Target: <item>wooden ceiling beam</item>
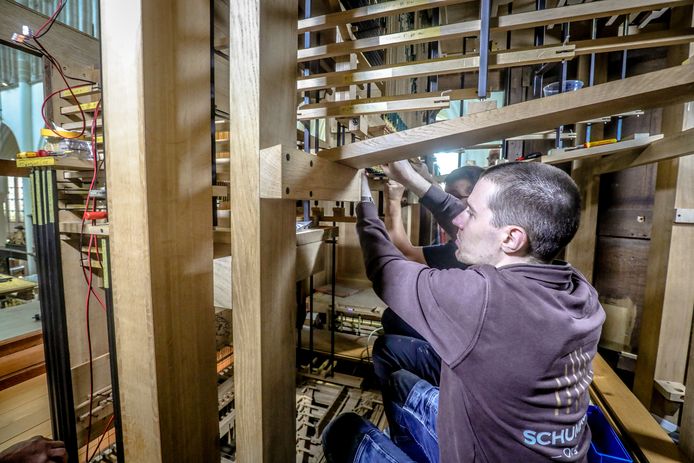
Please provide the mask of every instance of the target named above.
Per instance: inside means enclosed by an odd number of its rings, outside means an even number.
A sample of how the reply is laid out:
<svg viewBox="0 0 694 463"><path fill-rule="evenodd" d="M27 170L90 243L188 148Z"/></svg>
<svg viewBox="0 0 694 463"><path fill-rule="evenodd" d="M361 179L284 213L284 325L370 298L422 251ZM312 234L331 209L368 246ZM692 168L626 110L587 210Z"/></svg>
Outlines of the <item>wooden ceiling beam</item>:
<svg viewBox="0 0 694 463"><path fill-rule="evenodd" d="M689 100L694 91L694 64L687 64L582 89L577 91L507 106L499 109L457 118L319 152L320 156L357 168L367 167L411 157L413 152L423 155L440 151L453 150L504 138L550 129L559 125L635 109L645 109L664 106Z"/></svg>
<svg viewBox="0 0 694 463"><path fill-rule="evenodd" d="M305 91L344 86L348 85L432 75L443 75L477 71L479 64L479 56L467 56L463 57L450 57L406 63L373 67L367 70L345 71L321 74L297 79L297 87L298 91ZM565 60L573 58L574 54L573 46L555 46L551 47L523 50L498 52L490 55L489 68L496 69Z"/></svg>
<svg viewBox="0 0 694 463"><path fill-rule="evenodd" d="M352 117L369 114L380 114L392 112L419 111L449 108L451 101L476 98L476 89L470 89L447 91L385 97L348 100L305 105L299 107L297 113L298 120L307 120L328 117Z"/></svg>
<svg viewBox="0 0 694 463"><path fill-rule="evenodd" d="M604 0L596 3L576 5L502 16L492 22L491 32L501 32L597 18L618 14L657 9L667 6L674 6L690 4L692 0L665 1L661 0ZM480 31L480 20L473 20L438 26L359 39L354 41L329 44L298 50L297 61L302 62L355 53L435 41L453 39L478 35Z"/></svg>

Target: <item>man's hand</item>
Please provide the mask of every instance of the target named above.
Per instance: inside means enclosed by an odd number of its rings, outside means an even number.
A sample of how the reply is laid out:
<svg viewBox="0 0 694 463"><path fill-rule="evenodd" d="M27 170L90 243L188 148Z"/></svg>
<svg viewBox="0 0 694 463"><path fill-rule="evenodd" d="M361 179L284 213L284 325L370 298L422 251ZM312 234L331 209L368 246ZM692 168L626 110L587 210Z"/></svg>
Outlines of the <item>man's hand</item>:
<svg viewBox="0 0 694 463"><path fill-rule="evenodd" d="M418 160L415 162L411 162L413 169L421 176L426 180L433 184L437 181L429 171L427 165L423 162Z"/></svg>
<svg viewBox="0 0 694 463"><path fill-rule="evenodd" d="M393 180L389 180L386 182L385 195L385 200L390 201L401 203L404 194L405 188L403 185Z"/></svg>
<svg viewBox="0 0 694 463"><path fill-rule="evenodd" d="M431 186L430 182L426 180L414 170L409 161L398 161L381 166L389 178L396 181L420 197L424 196L425 194Z"/></svg>
<svg viewBox="0 0 694 463"><path fill-rule="evenodd" d="M63 442L51 440L41 436L36 436L26 441L20 442L0 453L0 463L39 463L56 462L67 463L67 453Z"/></svg>

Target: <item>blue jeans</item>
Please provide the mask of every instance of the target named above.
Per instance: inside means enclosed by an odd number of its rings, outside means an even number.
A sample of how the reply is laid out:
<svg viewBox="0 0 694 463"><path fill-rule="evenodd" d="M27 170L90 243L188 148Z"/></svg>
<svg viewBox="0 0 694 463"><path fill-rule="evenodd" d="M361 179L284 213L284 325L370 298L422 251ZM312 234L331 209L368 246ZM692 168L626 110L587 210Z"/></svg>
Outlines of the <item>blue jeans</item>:
<svg viewBox="0 0 694 463"><path fill-rule="evenodd" d="M333 421L323 433L323 445L326 458L329 463L411 462L436 463L439 459L436 426L438 407L441 360L429 343L421 339L399 335L387 334L378 338L373 347L374 370L382 392L385 412L389 423L390 439L372 424L355 414L343 414Z"/></svg>

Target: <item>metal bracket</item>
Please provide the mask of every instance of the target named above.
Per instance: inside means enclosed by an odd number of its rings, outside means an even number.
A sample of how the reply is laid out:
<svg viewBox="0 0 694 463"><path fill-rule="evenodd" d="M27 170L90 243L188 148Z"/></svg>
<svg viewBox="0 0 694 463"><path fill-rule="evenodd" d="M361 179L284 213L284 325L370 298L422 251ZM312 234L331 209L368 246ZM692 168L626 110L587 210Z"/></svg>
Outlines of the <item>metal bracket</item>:
<svg viewBox="0 0 694 463"><path fill-rule="evenodd" d="M694 224L694 209L688 208L676 208L674 211L674 223L679 224Z"/></svg>

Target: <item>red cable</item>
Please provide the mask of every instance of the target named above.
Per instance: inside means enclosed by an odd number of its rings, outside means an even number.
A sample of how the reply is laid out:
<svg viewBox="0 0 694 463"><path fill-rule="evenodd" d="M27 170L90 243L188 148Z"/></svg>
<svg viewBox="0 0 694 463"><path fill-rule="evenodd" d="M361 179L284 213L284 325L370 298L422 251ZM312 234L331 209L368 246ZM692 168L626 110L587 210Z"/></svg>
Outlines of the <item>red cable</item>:
<svg viewBox="0 0 694 463"><path fill-rule="evenodd" d="M93 453L92 454L90 458L89 456L88 462L91 462L92 460L96 455L98 451L100 445L107 433L111 424L113 423L115 416L116 415L111 415L110 419L101 435L100 439L97 443ZM87 450L88 452L89 443L87 445Z"/></svg>
<svg viewBox="0 0 694 463"><path fill-rule="evenodd" d="M49 19L44 23L34 35L38 37L41 37L43 30L50 24L56 21L57 17L57 16L60 12L63 4L63 0L59 0L58 7L57 5L56 9Z"/></svg>

